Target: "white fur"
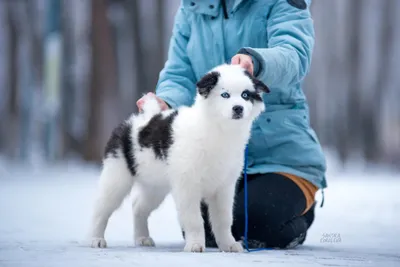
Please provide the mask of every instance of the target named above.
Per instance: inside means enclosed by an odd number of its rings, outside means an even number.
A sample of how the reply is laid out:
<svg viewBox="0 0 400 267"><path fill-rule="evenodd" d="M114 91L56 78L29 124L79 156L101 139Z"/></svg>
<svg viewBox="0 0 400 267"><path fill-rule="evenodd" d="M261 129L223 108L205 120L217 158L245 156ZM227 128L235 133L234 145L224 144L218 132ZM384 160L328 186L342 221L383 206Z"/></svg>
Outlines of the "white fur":
<svg viewBox="0 0 400 267"><path fill-rule="evenodd" d="M181 107L172 125L174 142L169 149L167 160L156 159L152 148L139 148L138 135L141 128L146 125L153 116L161 111L156 100L149 96L145 101L143 113L131 116L127 121L132 126L132 137L137 174L133 177L129 171L120 148L117 157L106 157L99 181L99 190L94 210L92 228L92 247L107 247L104 235L108 220L112 214L121 204L133 187L136 192L133 202L134 236L136 245L145 246L154 246L154 240L150 237L147 221L150 213L160 205L168 193L172 193L176 206L180 223L185 233L186 244L183 251L194 252L201 252L205 250L205 236L200 208L201 199L209 205L210 219L214 235L220 250L228 252L243 252L242 245L233 238L231 231L235 185L243 167L245 145L249 139L252 121L264 110L264 103L245 101L241 96L242 91L246 89L254 90L253 84L239 66L223 65L213 69L221 74L218 83L207 98L197 95L193 107ZM245 114L242 119L232 119L232 109L233 105L243 105ZM232 95L229 99L222 98L221 93L227 91ZM172 110L162 111L163 116L171 115Z"/></svg>

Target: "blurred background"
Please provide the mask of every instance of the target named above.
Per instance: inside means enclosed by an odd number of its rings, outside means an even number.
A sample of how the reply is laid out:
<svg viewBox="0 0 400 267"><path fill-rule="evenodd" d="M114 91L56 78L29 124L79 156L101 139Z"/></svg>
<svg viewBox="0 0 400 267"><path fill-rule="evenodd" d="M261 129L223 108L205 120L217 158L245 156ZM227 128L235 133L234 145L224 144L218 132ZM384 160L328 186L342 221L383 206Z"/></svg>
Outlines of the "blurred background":
<svg viewBox="0 0 400 267"><path fill-rule="evenodd" d="M165 62L174 16L180 1L176 0L0 0L0 155L13 161L29 163L48 163L79 159L85 162L100 163L104 146L111 131L119 122L137 109L135 103L142 93L154 90L159 73ZM311 8L315 24L316 42L311 71L304 84L304 90L309 100L312 123L326 151L335 155L342 166L355 160L367 166L381 165L400 168L400 107L398 103L400 96L400 0L340 0L328 1L314 0Z"/></svg>

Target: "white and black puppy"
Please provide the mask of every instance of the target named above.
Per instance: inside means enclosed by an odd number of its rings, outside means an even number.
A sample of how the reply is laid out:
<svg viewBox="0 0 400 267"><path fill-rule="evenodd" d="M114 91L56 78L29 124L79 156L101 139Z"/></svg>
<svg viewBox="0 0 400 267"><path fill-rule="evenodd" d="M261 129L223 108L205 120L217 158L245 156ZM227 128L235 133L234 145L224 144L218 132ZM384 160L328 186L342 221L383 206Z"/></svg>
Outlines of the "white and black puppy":
<svg viewBox="0 0 400 267"><path fill-rule="evenodd" d="M198 82L195 103L190 107L181 107L176 110L161 111L155 98L149 96L145 101L142 114L133 115L114 130L106 148L91 228L92 247L106 247L104 235L108 220L112 214L121 204L133 187L136 191L133 202L134 237L136 245L147 246L154 246L154 240L149 236L148 222L149 214L160 205L168 193L171 193L176 205L179 221L184 232L186 243L183 251L194 252L201 252L205 250L205 236L200 207L201 200L208 204L212 228L219 250L227 252L242 252L243 248L240 242L236 242L231 232L235 186L243 167L245 146L249 139L252 123L264 109L262 93L269 93L268 87L239 66L223 64L213 69Z"/></svg>

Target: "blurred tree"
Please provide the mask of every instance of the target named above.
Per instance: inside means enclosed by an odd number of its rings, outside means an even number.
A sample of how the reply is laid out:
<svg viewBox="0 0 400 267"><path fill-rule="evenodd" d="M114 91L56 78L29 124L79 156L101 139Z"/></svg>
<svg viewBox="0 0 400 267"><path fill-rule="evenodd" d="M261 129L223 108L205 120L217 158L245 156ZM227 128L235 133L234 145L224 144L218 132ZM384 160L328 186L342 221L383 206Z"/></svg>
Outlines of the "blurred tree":
<svg viewBox="0 0 400 267"><path fill-rule="evenodd" d="M370 87L371 96L368 101L371 105L363 105L361 113L363 117L361 122L362 124L362 131L364 154L366 161L379 163L382 159L382 150L381 136L380 134L382 125L381 120L382 107L384 96L387 92L388 87L390 70L390 61L392 54L391 44L394 44L394 28L392 22L391 11L395 6L393 0L388 0L381 3L382 7L380 10L381 14L381 27L379 31L379 48L378 52L380 56L376 65L378 65L375 83L369 85Z"/></svg>
<svg viewBox="0 0 400 267"><path fill-rule="evenodd" d="M72 11L71 0L61 1L61 28L63 39L63 63L62 88L63 86L62 95L62 114L61 119L62 137L63 143L61 152L64 158L68 156L71 151L82 153L81 149L82 147L74 137L72 133L74 109L75 90L74 86L76 85L75 78L73 71L74 57L74 32Z"/></svg>
<svg viewBox="0 0 400 267"><path fill-rule="evenodd" d="M92 0L91 24L92 29L91 40L92 51L91 64L91 76L89 99L88 106L89 106L87 139L85 140L84 159L90 161L100 162L103 152L104 146L113 128L118 120L114 118L118 108L117 101L117 96L116 92L117 86L115 63L115 57L113 49L111 28L110 23L107 17L107 0Z"/></svg>
<svg viewBox="0 0 400 267"><path fill-rule="evenodd" d="M329 2L313 1L312 10L315 23L316 35L315 49L311 71L305 82L305 90L310 102L312 125L316 130L325 147L332 147L337 151L343 164L355 158L363 161L372 162L386 161L394 163L395 157L399 165L399 156L393 156L397 153L388 151L400 151L400 138L393 138L400 135L400 121L395 119L396 105L394 101L395 97L389 97L400 94L400 78L393 73L400 61L400 53L397 47L400 43L400 33L395 26L400 6L400 2L396 0L379 1L369 0L338 0Z"/></svg>
<svg viewBox="0 0 400 267"><path fill-rule="evenodd" d="M341 133L341 137L339 140L339 152L344 162L346 162L350 156L360 148L360 138L362 129L361 128L360 119L361 103L359 83L361 79L360 67L361 39L358 34L351 34L361 32L362 23L361 20L361 13L363 12L364 6L362 2L364 0L351 0L348 5L348 10L349 22L347 31L348 35L348 45L349 49L347 51L347 62L349 78L348 83L347 114L346 127L345 131Z"/></svg>
<svg viewBox="0 0 400 267"><path fill-rule="evenodd" d="M136 64L137 77L140 77L136 84L136 90L143 92L154 91L158 80L159 73L163 66L165 61L164 48L165 47L163 26L164 20L165 1L161 0L148 0L146 1L132 1L136 3L133 7L135 21L134 24L135 39L138 44L137 49L139 49L135 54L137 59ZM151 31L146 29L154 29Z"/></svg>
<svg viewBox="0 0 400 267"><path fill-rule="evenodd" d="M144 67L145 55L143 52L143 43L142 38L143 40L141 28L140 19L139 1L131 1L130 5L130 9L132 13L132 18L133 18L132 22L133 38L135 40L134 55L134 67L133 71L136 72L136 77L134 85L133 83L134 89L139 93L140 90L147 91L148 89L146 88L147 84L146 82L142 82L145 80L145 71ZM136 99L140 98L140 96L136 94Z"/></svg>
<svg viewBox="0 0 400 267"><path fill-rule="evenodd" d="M61 0L47 0L45 7L45 32L43 45L44 53L43 101L45 109L43 113L44 119L43 132L44 154L45 158L49 161L59 160L61 157L61 151L62 139L60 118L61 120L62 94L62 48L63 44L61 28Z"/></svg>
<svg viewBox="0 0 400 267"><path fill-rule="evenodd" d="M400 32L395 28L400 22L400 0L377 1L373 0L336 0L332 1L314 1L311 7L316 31L316 41L310 73L305 80L304 87L310 106L311 122L324 146L337 150L343 163L355 157L372 162L384 162L400 166L400 109L397 102L400 96L400 76L398 72L400 57ZM58 138L63 158L77 155L89 161L99 162L106 142L112 129L136 109L135 101L144 93L155 89L159 73L165 63L175 12L181 0L91 0L83 1L61 0L62 15L63 61L62 90L62 131ZM15 158L38 147L31 144L40 139L39 150L43 148L47 138L42 131L45 107L44 50L45 8L49 0L0 1L0 94L0 152Z"/></svg>
<svg viewBox="0 0 400 267"><path fill-rule="evenodd" d="M120 113L120 119L124 119L136 110L135 101L140 97L141 93L145 91L143 82L145 82L145 71L143 67L142 68L145 55L143 54L142 35L139 5L141 1L117 0L111 0L109 16L112 23L115 34L115 48L117 57L118 83L119 103L121 104Z"/></svg>
<svg viewBox="0 0 400 267"><path fill-rule="evenodd" d="M4 144L6 148L5 150L9 156L13 157L15 156L18 140L19 132L18 125L19 120L18 85L17 83L18 79L17 63L18 57L17 49L18 41L17 27L15 19L12 9L13 7L11 2L6 1L4 5L6 17L6 22L8 26L7 32L8 34L5 39L7 43L8 52L6 56L7 67L5 76L6 80L5 84L9 89L7 105L5 120L7 123L2 123L3 127L7 129L7 133L4 137Z"/></svg>
<svg viewBox="0 0 400 267"><path fill-rule="evenodd" d="M87 137L88 125L87 126L90 99L89 96L91 65L91 42L90 38L91 34L91 1L78 1L62 0L62 11L63 23L62 27L64 42L64 48L63 87L63 133L64 147L63 156L83 156Z"/></svg>

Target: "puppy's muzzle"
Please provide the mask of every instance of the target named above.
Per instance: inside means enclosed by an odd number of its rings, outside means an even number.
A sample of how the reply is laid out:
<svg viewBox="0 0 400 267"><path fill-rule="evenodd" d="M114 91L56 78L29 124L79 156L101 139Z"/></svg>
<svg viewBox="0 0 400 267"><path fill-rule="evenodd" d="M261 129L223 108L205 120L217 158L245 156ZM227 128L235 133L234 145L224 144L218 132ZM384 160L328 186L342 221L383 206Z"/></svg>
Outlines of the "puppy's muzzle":
<svg viewBox="0 0 400 267"><path fill-rule="evenodd" d="M232 118L235 119L241 119L243 116L243 106L238 105L234 105L236 106L233 106L232 111Z"/></svg>

